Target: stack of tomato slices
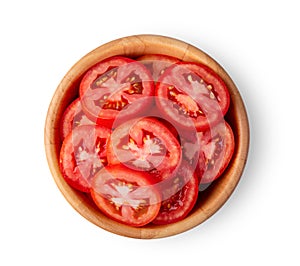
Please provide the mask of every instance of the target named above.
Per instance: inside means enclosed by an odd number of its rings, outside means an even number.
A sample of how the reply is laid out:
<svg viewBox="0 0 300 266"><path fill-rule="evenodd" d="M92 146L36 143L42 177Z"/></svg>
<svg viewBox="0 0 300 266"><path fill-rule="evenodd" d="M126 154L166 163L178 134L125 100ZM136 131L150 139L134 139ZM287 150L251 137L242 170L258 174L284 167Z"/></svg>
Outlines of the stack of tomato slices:
<svg viewBox="0 0 300 266"><path fill-rule="evenodd" d="M177 222L185 218L193 209L201 192L200 187L211 183L222 175L229 163L234 151L234 137L230 125L223 119L230 105L230 96L225 83L216 73L204 64L182 61L176 58L164 55L152 54L133 59L121 56L115 56L104 60L91 67L84 75L79 85L78 96L66 109L62 118L60 128L62 143L60 154L60 168L66 182L75 189L89 194L101 212L120 223L138 227L150 224L167 224Z"/></svg>

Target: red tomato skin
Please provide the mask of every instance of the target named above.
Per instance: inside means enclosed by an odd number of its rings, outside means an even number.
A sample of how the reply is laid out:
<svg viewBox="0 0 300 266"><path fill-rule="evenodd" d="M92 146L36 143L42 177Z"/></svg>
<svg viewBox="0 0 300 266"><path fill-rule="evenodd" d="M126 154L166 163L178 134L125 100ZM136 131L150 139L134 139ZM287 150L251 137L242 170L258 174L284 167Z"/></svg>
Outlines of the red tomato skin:
<svg viewBox="0 0 300 266"><path fill-rule="evenodd" d="M227 112L230 104L230 95L226 84L214 71L204 64L198 63L178 62L167 69L161 76L156 84L155 97L156 95L156 104L161 113L165 116L165 118L179 127L189 130L195 127L199 131L204 131L218 123ZM175 71L180 72L187 73L189 72L195 74L205 82L205 84L213 84L217 94L221 99L218 104L214 103L216 112L206 111L204 112L206 116L198 116L198 118L185 118L176 111L175 113L173 108L168 108L170 99L168 97L168 88L172 86L189 95L187 87L182 85L179 87L178 82L187 82L178 74L174 74ZM198 104L203 101L204 97L197 99ZM197 93L195 89L193 93Z"/></svg>
<svg viewBox="0 0 300 266"><path fill-rule="evenodd" d="M154 118L150 117L144 117L137 122L135 127L136 132L143 131L141 130L145 129L149 131L153 130L153 134L159 137L163 138L163 140L167 145L171 155L170 156L171 161L167 158L163 159L161 163L157 168L160 173L163 172L172 173L176 167L180 164L182 155L181 152L181 148L176 136L174 136L173 132L164 126L161 122ZM125 128L127 124L123 124L118 128L112 134L108 140L107 149L107 155L108 163L113 165L118 164L127 164L127 162L120 162L118 158L118 149L116 152L114 146L115 140L123 138L125 136L115 135L119 131L123 132L123 128ZM136 170L140 170L145 171L137 167ZM130 123L135 120L131 120ZM139 135L138 133L134 135ZM125 152L121 150L120 152ZM132 130L133 133L135 130Z"/></svg>
<svg viewBox="0 0 300 266"><path fill-rule="evenodd" d="M136 227L140 227L150 223L157 215L159 211L161 203L160 193L155 187L153 177L149 174L145 172L141 172L133 170L121 165L109 165L102 169L93 177L91 190L91 194L92 198L99 209L103 213L108 217L118 222L131 226ZM149 191L151 194L152 199L154 203L148 206L147 212L142 214L141 217L124 217L121 215L119 213L108 199L104 197L98 192L97 186L103 185L105 181L110 181L118 180L127 182L142 187L149 187ZM100 180L100 185L96 183Z"/></svg>
<svg viewBox="0 0 300 266"><path fill-rule="evenodd" d="M153 108L149 110L147 117L151 118L156 119L160 122L171 131L176 138L180 137L178 136L179 134L175 126L170 122L163 118L164 117L156 106L153 106Z"/></svg>
<svg viewBox="0 0 300 266"><path fill-rule="evenodd" d="M152 75L154 81L157 81L167 68L171 66L171 65L181 61L180 59L174 57L161 54L148 54L137 58L136 60L141 61L149 70Z"/></svg>
<svg viewBox="0 0 300 266"><path fill-rule="evenodd" d="M225 126L225 135L222 136L224 140L225 144L225 148L223 149L222 160L223 161L219 162L215 163L219 166L217 170L211 175L210 176L210 172L211 171L203 170L203 156L201 156L201 152L200 150L199 156L199 160L197 168L198 168L198 172L200 173L200 184L207 184L212 182L219 178L224 172L228 166L234 153L235 147L235 139L234 134L230 125L225 121L215 126L217 127L216 128L219 126ZM198 135L203 134L201 131ZM200 146L201 144L201 136L200 138ZM201 151L201 146L200 149Z"/></svg>
<svg viewBox="0 0 300 266"><path fill-rule="evenodd" d="M72 130L73 129L79 125L79 124L75 124L74 121L74 117L78 115L80 115L84 118L83 124L81 123L80 125L84 125L93 124L95 123L93 122L87 118L82 110L80 100L79 98L76 98L67 108L64 113L61 120L60 131L61 140L65 139L65 138Z"/></svg>
<svg viewBox="0 0 300 266"><path fill-rule="evenodd" d="M199 179L196 172L191 168L187 162L183 162L179 169L177 173L168 179L165 179L166 181L164 185L164 181L161 186L162 202L160 211L152 223L159 225L169 224L178 222L184 219L191 211L197 202L198 194ZM176 202L174 203L178 197L180 197L179 201L183 202L179 206L175 206ZM178 192L177 186L181 182L183 182L182 187ZM175 186L176 188L175 192L169 192L173 189L169 187Z"/></svg>
<svg viewBox="0 0 300 266"><path fill-rule="evenodd" d="M89 195L101 212L111 219L129 226L140 227L150 224L159 225L164 225L179 222L189 215L193 209L197 201L199 190L199 186L209 184L221 177L228 166L235 150L235 139L234 134L229 124L222 120L229 109L230 101L230 94L224 81L209 67L201 63L183 62L176 58L158 54L150 54L134 59L121 56L115 56L104 60L96 64L88 70L82 78L79 90L80 97L73 101L66 110L61 120L60 133L62 143L59 166L65 181L74 189ZM205 133L223 122L226 127L224 154L219 168L211 175L204 170L203 161L203 155L200 144L199 161L197 153L193 151L192 159L197 163L196 169L192 168L193 163L185 161L189 155L180 154L180 158L174 167L164 172L165 164L157 170L147 172L139 169L130 169L117 159L112 149L111 129L115 130L117 125L124 123L130 119L147 114L146 120L153 124L157 121L163 124L162 128L167 128L172 134L171 139L175 138L179 143L180 149L180 137L177 128L190 143L194 140L188 140L189 132L196 130L200 140ZM129 111L133 113L118 119L118 123L114 124L118 113L114 110L108 110L105 116L96 116L84 103L83 96L87 86L95 77L97 67L110 61L115 59L116 67L126 64L135 63L142 65L143 61L163 61L171 63L163 72L155 75L150 71L144 70L151 79L142 83L149 89L148 94L153 101L145 101L144 108L134 113L134 100ZM222 99L220 103L220 114L218 118L207 121L194 121L192 126L183 124L170 116L170 110L166 111L158 99L166 97L166 93L159 89L169 85L162 82L164 77L171 73L172 69L181 65L202 77L207 84L219 84L221 89L218 93ZM78 172L76 178L70 176L70 171L66 169L64 161L73 162L72 149L66 145L66 139L72 138L74 128L73 119L79 107L83 101L82 110L93 126L103 127L107 133L107 159L109 164L104 166L93 176L89 180L79 177ZM113 181L126 177L126 182L143 186L150 186L152 195L155 199L155 203L150 206L148 212L140 221L133 220L137 217L119 217L112 209L113 204L97 192L95 181L104 178L104 172L109 172ZM167 184L174 185L176 176L190 177L182 189L184 195L182 208L172 211L166 211L165 206L170 202L167 196L171 197L170 192L164 192L165 188L170 191L170 187L163 187ZM172 172L175 168L177 173ZM139 64L136 60L141 61Z"/></svg>
<svg viewBox="0 0 300 266"><path fill-rule="evenodd" d="M200 76L204 76L205 77L205 81L209 84L215 84L213 83L219 84L217 85L223 89L219 92L225 96L221 97L225 100L220 103L220 107L223 114L224 115L226 114L229 108L230 104L230 95L226 84L220 76L214 71L209 67L204 64L198 63L181 63L181 64L190 69L196 73Z"/></svg>
<svg viewBox="0 0 300 266"><path fill-rule="evenodd" d="M92 128L99 132L101 131L101 137L106 138L106 140L109 136L111 131L107 128L98 125L92 126L94 125L81 125L69 133L64 140L61 147L60 152L60 159L59 163L60 169L65 181L73 188L77 190L82 192L89 193L90 191L90 183L87 177L82 176L81 172L74 157L74 147L73 143L75 142L76 134L80 131L85 128Z"/></svg>
<svg viewBox="0 0 300 266"><path fill-rule="evenodd" d="M85 193L89 193L90 191L90 186L89 182L85 179L81 178L79 178L76 180L73 179L75 178L70 178L70 176L68 172L63 165L63 162L61 158L60 161L60 169L62 173L64 180L73 188L77 190ZM71 161L71 158L70 159Z"/></svg>
<svg viewBox="0 0 300 266"><path fill-rule="evenodd" d="M138 114L142 114L147 111L150 107L153 101L152 97L154 94L154 84L150 73L145 66L141 63L137 61L127 57L119 56L113 56L97 63L88 70L83 77L80 84L79 91L80 96L83 110L88 118L96 123L110 128L112 127L117 116L120 116L120 111L113 109L107 109L101 108L95 113L96 110L93 110L88 102L86 95L94 81L100 76L106 73L111 67L116 68L122 67L128 65L128 67L132 67L133 65L140 70L139 74L143 76L142 82L145 92L139 100L139 104L129 104L130 108L127 108L122 114L123 118L119 118L119 123L121 120L124 121L133 118Z"/></svg>

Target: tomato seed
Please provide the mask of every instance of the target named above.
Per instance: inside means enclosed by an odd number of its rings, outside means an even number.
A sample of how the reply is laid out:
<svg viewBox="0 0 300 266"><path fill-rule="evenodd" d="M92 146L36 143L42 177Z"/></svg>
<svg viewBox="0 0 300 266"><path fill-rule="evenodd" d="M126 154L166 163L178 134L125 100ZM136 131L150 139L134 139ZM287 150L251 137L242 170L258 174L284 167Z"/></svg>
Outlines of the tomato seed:
<svg viewBox="0 0 300 266"><path fill-rule="evenodd" d="M188 75L187 78L189 82L192 82L193 80L192 76L190 75Z"/></svg>
<svg viewBox="0 0 300 266"><path fill-rule="evenodd" d="M170 93L170 95L174 97L178 95L172 90L168 93Z"/></svg>

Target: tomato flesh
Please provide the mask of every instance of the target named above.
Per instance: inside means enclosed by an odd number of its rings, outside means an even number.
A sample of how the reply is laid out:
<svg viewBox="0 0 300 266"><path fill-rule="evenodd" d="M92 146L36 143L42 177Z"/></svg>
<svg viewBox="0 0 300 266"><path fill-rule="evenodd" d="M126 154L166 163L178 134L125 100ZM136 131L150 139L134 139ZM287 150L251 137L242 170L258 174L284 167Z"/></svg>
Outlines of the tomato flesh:
<svg viewBox="0 0 300 266"><path fill-rule="evenodd" d="M193 170L188 163L184 162L180 167L177 173L163 184L162 191L162 195L163 200L161 204L160 210L157 216L153 221L153 223L158 224L167 224L176 222L183 219L187 216L194 206L197 200L198 192L198 178L196 174Z"/></svg>
<svg viewBox="0 0 300 266"><path fill-rule="evenodd" d="M154 86L151 75L144 65L134 60L120 56L116 56L100 62L91 68L84 76L81 82L79 91L83 110L89 118L99 124L110 126L112 125L117 116L123 116L124 121L128 120L128 118L145 111L149 108L152 102L152 98L148 96L154 96ZM119 113L123 110L126 110L126 112ZM128 109L129 105L132 108Z"/></svg>
<svg viewBox="0 0 300 266"><path fill-rule="evenodd" d="M224 121L220 123L213 128L204 132L198 132L198 136L200 145L199 159L198 166L201 180L201 184L209 183L217 179L224 171L228 165L233 154L234 150L234 137L233 132L231 128L228 123Z"/></svg>
<svg viewBox="0 0 300 266"><path fill-rule="evenodd" d="M103 166L107 165L106 148L107 144L107 140L110 135L110 130L102 126L84 125L77 127L70 132L64 140L60 152L60 167L65 179L72 187L84 192L90 192L90 180L92 176L100 170Z"/></svg>
<svg viewBox="0 0 300 266"><path fill-rule="evenodd" d="M79 97L68 106L62 117L60 127L62 144L59 164L63 177L70 186L79 191L89 194L101 212L109 218L129 226L140 227L150 223L161 225L179 222L191 213L197 201L198 195L224 173L234 153L234 136L230 125L225 122L224 117L229 107L230 97L225 83L212 69L200 63L184 62L176 58L163 55L152 54L139 57L135 60L121 56L110 57L94 65L84 74L79 86Z"/></svg>
<svg viewBox="0 0 300 266"><path fill-rule="evenodd" d="M91 194L94 201L101 211L109 217L115 220L128 225L139 227L149 223L156 217L159 211L161 203L160 195L153 185L151 180L151 176L144 172L135 171L119 165L109 166L99 171L92 180L92 185Z"/></svg>
<svg viewBox="0 0 300 266"><path fill-rule="evenodd" d="M145 65L152 75L154 81L157 81L162 74L163 74L165 70L173 64L179 62L180 60L174 57L169 56L160 54L147 54L149 55L144 55L136 59L141 62Z"/></svg>
<svg viewBox="0 0 300 266"><path fill-rule="evenodd" d="M177 125L189 129L195 127L199 131L205 130L213 126L221 120L227 111L229 106L230 100L229 93L226 85L220 77L208 67L204 65L196 63L192 63L180 62L168 68L162 76L158 80L156 88L156 104L165 117Z"/></svg>
<svg viewBox="0 0 300 266"><path fill-rule="evenodd" d="M61 138L62 140L76 127L80 125L91 125L95 123L93 122L87 118L81 107L80 99L78 98L72 102L65 111L62 117L61 124Z"/></svg>
<svg viewBox="0 0 300 266"><path fill-rule="evenodd" d="M117 164L121 163L132 169L143 171L148 171L155 170L167 172L172 172L181 161L181 150L178 141L171 131L170 131L160 122L156 119L146 117L129 121L116 128L112 133L108 142L107 157L109 164Z"/></svg>

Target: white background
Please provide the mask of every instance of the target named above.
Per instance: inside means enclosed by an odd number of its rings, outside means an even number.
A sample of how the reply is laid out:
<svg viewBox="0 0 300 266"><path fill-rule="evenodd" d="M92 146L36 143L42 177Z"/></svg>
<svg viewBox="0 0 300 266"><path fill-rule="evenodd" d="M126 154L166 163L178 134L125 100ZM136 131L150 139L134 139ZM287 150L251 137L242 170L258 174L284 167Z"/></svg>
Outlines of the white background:
<svg viewBox="0 0 300 266"><path fill-rule="evenodd" d="M299 153L300 149L299 104L300 19L297 1L161 1L89 1L20 1L1 1L0 8L0 91L1 136L0 141L1 170L0 195L0 265L7 265L152 265L273 265L299 265L300 225L299 211L300 195ZM176 236L157 240L137 240L114 235L95 226L79 215L66 201L54 183L47 164L43 144L43 130L47 109L58 83L73 64L91 50L111 40L130 35L147 33L171 36L195 45L215 58L228 72L238 87L247 107L251 129L251 143L247 166L238 187L222 209L206 222L192 230Z"/></svg>

